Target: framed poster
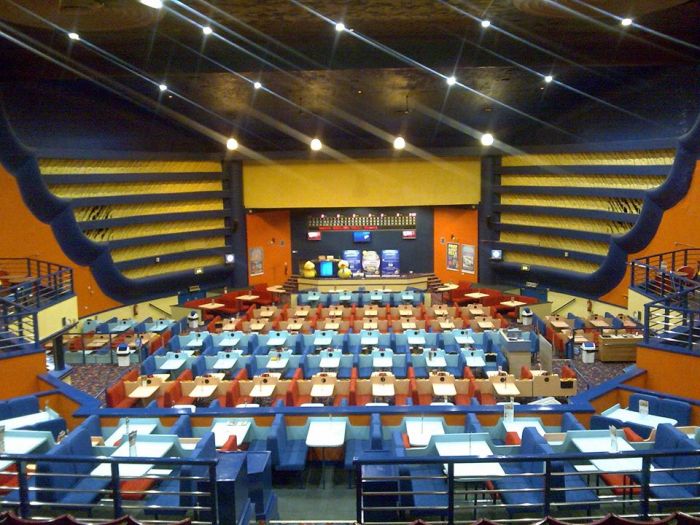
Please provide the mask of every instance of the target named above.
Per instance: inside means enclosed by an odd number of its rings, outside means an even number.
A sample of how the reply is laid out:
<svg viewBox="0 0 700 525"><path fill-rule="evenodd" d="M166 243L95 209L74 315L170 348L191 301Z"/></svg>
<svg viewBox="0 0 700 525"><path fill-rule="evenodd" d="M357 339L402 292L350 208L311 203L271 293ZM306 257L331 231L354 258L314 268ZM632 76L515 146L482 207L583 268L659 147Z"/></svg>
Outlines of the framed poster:
<svg viewBox="0 0 700 525"><path fill-rule="evenodd" d="M475 274L475 266L474 262L475 254L475 247L472 245L463 244L461 254L461 264L462 272L471 274Z"/></svg>
<svg viewBox="0 0 700 525"><path fill-rule="evenodd" d="M255 276L264 274L264 250L260 247L253 247L249 249L248 265L249 263L249 276Z"/></svg>
<svg viewBox="0 0 700 525"><path fill-rule="evenodd" d="M448 243L446 248L447 252L446 261L446 266L447 270L459 271L459 244L455 243Z"/></svg>
<svg viewBox="0 0 700 525"><path fill-rule="evenodd" d="M350 271L354 274L362 271L362 261L361 252L358 250L344 250L343 255L343 259L348 262Z"/></svg>
<svg viewBox="0 0 700 525"><path fill-rule="evenodd" d="M399 275L400 271L399 256L399 250L395 249L390 249L386 250L382 250L381 255L381 275Z"/></svg>

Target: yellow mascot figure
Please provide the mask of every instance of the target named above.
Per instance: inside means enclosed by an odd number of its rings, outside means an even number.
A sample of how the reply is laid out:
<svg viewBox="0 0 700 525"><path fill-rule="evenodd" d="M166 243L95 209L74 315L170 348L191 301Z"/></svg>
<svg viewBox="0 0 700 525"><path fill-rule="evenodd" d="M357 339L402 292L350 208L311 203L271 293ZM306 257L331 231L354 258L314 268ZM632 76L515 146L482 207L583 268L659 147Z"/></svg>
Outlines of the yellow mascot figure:
<svg viewBox="0 0 700 525"><path fill-rule="evenodd" d="M338 262L338 270L337 274L339 278L344 279L348 279L352 276L351 271L349 268L349 263L346 261L342 260Z"/></svg>
<svg viewBox="0 0 700 525"><path fill-rule="evenodd" d="M316 268L315 264L311 261L306 261L303 266L302 276L306 278L315 278L317 273L316 272Z"/></svg>

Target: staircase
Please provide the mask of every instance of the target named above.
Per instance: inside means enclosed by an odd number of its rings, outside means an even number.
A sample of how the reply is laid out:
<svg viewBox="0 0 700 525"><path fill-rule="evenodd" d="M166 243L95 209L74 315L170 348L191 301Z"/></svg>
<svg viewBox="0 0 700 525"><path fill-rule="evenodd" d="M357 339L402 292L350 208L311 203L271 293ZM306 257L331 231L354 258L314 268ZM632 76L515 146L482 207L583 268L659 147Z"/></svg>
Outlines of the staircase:
<svg viewBox="0 0 700 525"><path fill-rule="evenodd" d="M439 288L444 285L443 284L441 280L433 273L432 273L428 275L428 291L431 292L436 292L438 287Z"/></svg>
<svg viewBox="0 0 700 525"><path fill-rule="evenodd" d="M299 275L293 274L284 282L282 286L287 293L294 293L298 292L298 281Z"/></svg>

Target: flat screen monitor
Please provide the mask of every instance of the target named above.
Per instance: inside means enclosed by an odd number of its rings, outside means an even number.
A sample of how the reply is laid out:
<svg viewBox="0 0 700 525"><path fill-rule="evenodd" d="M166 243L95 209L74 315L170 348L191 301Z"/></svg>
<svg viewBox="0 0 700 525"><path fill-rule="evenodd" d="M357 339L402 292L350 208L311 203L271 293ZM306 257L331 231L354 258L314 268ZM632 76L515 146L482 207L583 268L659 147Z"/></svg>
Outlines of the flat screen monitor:
<svg viewBox="0 0 700 525"><path fill-rule="evenodd" d="M333 261L318 261L318 271L320 277L333 277L335 274L335 269Z"/></svg>
<svg viewBox="0 0 700 525"><path fill-rule="evenodd" d="M405 239L416 239L416 230L403 230L402 233L402 238Z"/></svg>
<svg viewBox="0 0 700 525"><path fill-rule="evenodd" d="M502 261L503 259L503 251L500 249L491 249L490 256L490 260L495 261Z"/></svg>
<svg viewBox="0 0 700 525"><path fill-rule="evenodd" d="M353 242L356 243L367 243L371 242L371 232L367 231L357 231L353 232Z"/></svg>
<svg viewBox="0 0 700 525"><path fill-rule="evenodd" d="M312 241L320 241L321 239L321 232L319 231L308 231L307 234L307 240Z"/></svg>

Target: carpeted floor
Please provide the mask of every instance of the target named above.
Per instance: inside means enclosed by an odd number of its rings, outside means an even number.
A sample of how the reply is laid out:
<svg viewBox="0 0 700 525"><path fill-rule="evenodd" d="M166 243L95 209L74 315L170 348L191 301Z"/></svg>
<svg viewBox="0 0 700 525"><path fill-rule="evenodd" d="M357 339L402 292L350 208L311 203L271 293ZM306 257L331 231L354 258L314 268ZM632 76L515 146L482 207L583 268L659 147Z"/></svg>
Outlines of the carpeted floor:
<svg viewBox="0 0 700 525"><path fill-rule="evenodd" d="M139 365L132 365L132 367L118 367L117 365L103 364L88 364L84 365L74 364L70 377L71 385L92 396L97 398L104 404L104 390L109 386L117 381L122 374Z"/></svg>

